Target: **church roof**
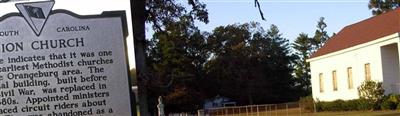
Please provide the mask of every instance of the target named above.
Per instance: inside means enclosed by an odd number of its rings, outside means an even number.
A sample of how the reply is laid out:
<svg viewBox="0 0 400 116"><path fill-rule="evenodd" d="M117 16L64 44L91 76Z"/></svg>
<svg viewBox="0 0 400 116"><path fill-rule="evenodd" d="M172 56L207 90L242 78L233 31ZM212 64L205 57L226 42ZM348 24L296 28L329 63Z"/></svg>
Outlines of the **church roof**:
<svg viewBox="0 0 400 116"><path fill-rule="evenodd" d="M376 16L367 19L351 25L346 26L333 37L326 42L323 46L310 56L310 58L314 58L328 54L348 48L365 43L390 35L395 33L400 32L400 8L399 8L392 11Z"/></svg>

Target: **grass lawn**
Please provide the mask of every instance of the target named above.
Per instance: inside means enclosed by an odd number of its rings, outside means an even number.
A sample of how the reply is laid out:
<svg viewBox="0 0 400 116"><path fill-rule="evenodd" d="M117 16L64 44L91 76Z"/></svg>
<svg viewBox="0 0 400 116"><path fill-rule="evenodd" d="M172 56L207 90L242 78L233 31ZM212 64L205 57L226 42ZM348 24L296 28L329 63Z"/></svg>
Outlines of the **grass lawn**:
<svg viewBox="0 0 400 116"><path fill-rule="evenodd" d="M286 112L277 112L279 113L271 112L264 112L254 113L256 112L246 114L246 113L235 114L223 115L217 115L220 116L259 116L257 115L261 116L299 116L400 116L400 111L356 111L338 112L327 112L309 113L304 113L300 114L299 112L290 111L287 115Z"/></svg>
<svg viewBox="0 0 400 116"><path fill-rule="evenodd" d="M315 113L305 113L304 116L400 116L400 111L351 111L347 112L320 112L313 114Z"/></svg>

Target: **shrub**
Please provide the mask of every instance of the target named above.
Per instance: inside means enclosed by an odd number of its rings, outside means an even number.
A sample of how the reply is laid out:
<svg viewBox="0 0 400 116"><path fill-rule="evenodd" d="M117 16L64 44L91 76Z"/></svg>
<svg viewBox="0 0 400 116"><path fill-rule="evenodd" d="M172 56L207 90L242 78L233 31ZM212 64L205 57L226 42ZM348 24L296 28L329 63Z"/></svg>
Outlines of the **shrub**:
<svg viewBox="0 0 400 116"><path fill-rule="evenodd" d="M341 108L345 111L350 111L357 110L358 104L359 104L359 100L349 100L347 101L343 104L343 108Z"/></svg>
<svg viewBox="0 0 400 116"><path fill-rule="evenodd" d="M382 110L392 110L396 109L397 105L397 104L393 102L388 99L387 99L383 101L380 106Z"/></svg>
<svg viewBox="0 0 400 116"><path fill-rule="evenodd" d="M372 108L369 110L376 110L381 108L380 102L381 103L384 96L384 90L382 84L382 82L368 81L364 81L361 86L358 87L358 90L360 98L365 100L370 103L367 104L372 104Z"/></svg>
<svg viewBox="0 0 400 116"><path fill-rule="evenodd" d="M396 104L399 104L400 102L400 96L399 95L391 94L390 93L388 100Z"/></svg>
<svg viewBox="0 0 400 116"><path fill-rule="evenodd" d="M318 101L317 103L316 101L316 109L319 113L319 111L324 111L323 108L323 104L324 106L323 102Z"/></svg>
<svg viewBox="0 0 400 116"><path fill-rule="evenodd" d="M357 110L369 110L373 109L373 104L367 100L365 99L358 99L356 103L357 103Z"/></svg>
<svg viewBox="0 0 400 116"><path fill-rule="evenodd" d="M337 100L333 101L333 103L331 105L331 111L341 111L345 110L345 106L344 108L345 104L345 101L341 100Z"/></svg>
<svg viewBox="0 0 400 116"><path fill-rule="evenodd" d="M376 110L381 110L379 109L386 110L392 110L396 109L396 108L400 110L400 103L395 103L400 101L398 98L400 98L399 95L390 95L382 98L382 101L380 101L376 103L371 102L371 101L366 99L362 99L346 100L347 101L341 100L337 100L330 102L316 102L316 110L319 111L357 111Z"/></svg>
<svg viewBox="0 0 400 116"><path fill-rule="evenodd" d="M357 106L357 102L356 101L358 100L352 100L346 101L340 100L336 100L332 102L320 102L316 103L316 107L318 111L343 111L356 110Z"/></svg>
<svg viewBox="0 0 400 116"><path fill-rule="evenodd" d="M371 101L376 102L382 99L384 95L384 90L382 84L382 82L369 81L365 81L358 87L359 97L368 100L373 100Z"/></svg>
<svg viewBox="0 0 400 116"><path fill-rule="evenodd" d="M399 95L389 94L391 95L386 96L382 99L382 103L380 104L380 108L383 110L392 110L396 109L400 101L400 99Z"/></svg>
<svg viewBox="0 0 400 116"><path fill-rule="evenodd" d="M397 105L396 109L399 110L400 110L400 103L398 104Z"/></svg>
<svg viewBox="0 0 400 116"><path fill-rule="evenodd" d="M333 102L318 102L317 101L316 106L317 111L332 111L334 104L333 106Z"/></svg>

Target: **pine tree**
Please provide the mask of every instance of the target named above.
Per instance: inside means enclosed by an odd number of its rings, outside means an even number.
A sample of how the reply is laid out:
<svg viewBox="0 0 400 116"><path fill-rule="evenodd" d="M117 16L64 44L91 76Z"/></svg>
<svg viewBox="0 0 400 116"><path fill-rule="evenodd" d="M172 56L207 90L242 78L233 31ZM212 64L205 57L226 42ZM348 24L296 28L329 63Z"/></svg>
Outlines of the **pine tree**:
<svg viewBox="0 0 400 116"><path fill-rule="evenodd" d="M296 51L295 53L298 57L295 63L295 71L294 73L298 83L298 87L302 89L304 91L303 96L307 95L311 93L311 85L310 78L311 80L310 72L310 68L309 63L306 62L306 59L309 58L312 48L312 42L310 42L314 39L307 36L309 35L302 33L301 32L294 42L293 47Z"/></svg>
<svg viewBox="0 0 400 116"><path fill-rule="evenodd" d="M316 26L317 28L315 32L315 34L311 42L313 47L312 50L312 52L314 52L323 46L323 45L329 38L329 37L326 30L324 29L328 26L327 25L324 21L325 18L324 17L320 17L319 21L317 22L317 26Z"/></svg>
<svg viewBox="0 0 400 116"><path fill-rule="evenodd" d="M323 46L325 42L327 42L330 37L328 35L326 29L327 25L324 21L324 17L321 17L318 21L316 26L317 28L315 32L313 37L309 37L307 34L303 33L299 34L299 35L296 39L293 44L293 47L296 52L294 53L298 56L295 62L295 69L294 73L297 80L298 88L299 88L304 91L303 96L308 95L311 93L311 85L310 64L306 61L310 56L311 54L315 52Z"/></svg>

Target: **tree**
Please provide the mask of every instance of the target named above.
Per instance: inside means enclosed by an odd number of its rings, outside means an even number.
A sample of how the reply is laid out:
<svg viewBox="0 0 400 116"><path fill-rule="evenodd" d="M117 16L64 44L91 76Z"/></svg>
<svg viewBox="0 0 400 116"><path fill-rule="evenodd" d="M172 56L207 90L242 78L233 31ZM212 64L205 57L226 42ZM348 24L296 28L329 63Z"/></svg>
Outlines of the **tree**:
<svg viewBox="0 0 400 116"><path fill-rule="evenodd" d="M303 90L302 96L305 96L311 94L311 83L310 78L311 80L310 69L310 64L306 61L310 56L311 54L315 52L324 45L325 42L330 38L327 33L326 29L327 25L324 21L324 17L320 17L318 21L316 26L317 28L315 32L313 37L311 39L307 34L303 33L299 34L299 35L296 39L293 44L293 47L297 56L297 58L294 65L295 65L295 69L294 74L297 80L297 87Z"/></svg>
<svg viewBox="0 0 400 116"><path fill-rule="evenodd" d="M138 82L140 111L141 115L147 116L150 115L148 110L147 101L147 86L149 81L148 72L145 64L145 50L147 43L145 39L145 21L151 23L156 32L163 30L165 23L175 20L181 16L183 11L186 11L184 6L180 4L175 2L175 0L147 0L149 1L141 0L132 0L131 4L133 25L134 32L133 37L134 35L135 56L137 72L138 78L137 77ZM206 23L208 22L208 13L206 9L205 10L205 5L201 3L197 0L188 0L188 4L192 7L192 11L186 12L192 16L192 19L196 19ZM258 7L262 19L264 19L258 0L254 0L255 2L255 6Z"/></svg>
<svg viewBox="0 0 400 116"><path fill-rule="evenodd" d="M325 18L324 17L320 17L319 21L317 22L317 26L316 26L317 28L315 32L315 34L311 42L313 47L312 50L313 48L312 52L314 52L323 46L323 45L329 38L329 37L326 30L324 29L328 26L327 25L324 21Z"/></svg>
<svg viewBox="0 0 400 116"><path fill-rule="evenodd" d="M135 58L136 62L137 76L139 96L140 113L144 116L149 116L147 97L147 92L149 80L149 73L146 66L145 59L145 49L147 45L145 37L145 22L153 23L152 24L156 32L163 30L164 25L168 22L175 21L185 14L185 15L189 14L192 19L197 19L206 23L208 22L208 13L206 9L205 10L205 5L201 3L197 0L188 0L188 4L193 8L188 12L182 13L186 9L180 4L175 2L175 0L147 0L149 1L141 0L132 0L131 4L132 12L133 27L134 33Z"/></svg>
<svg viewBox="0 0 400 116"><path fill-rule="evenodd" d="M277 27L273 25L266 31L256 23L246 23L244 24L237 24L217 27L210 35L208 42L212 56L206 64L207 78L210 78L211 82L216 82L209 88L215 88L218 94L219 95L231 98L235 100L240 104L251 104L274 103L289 101L293 100L295 97L293 89L293 78L291 74L292 70L291 64L293 57L289 52L288 39L282 38Z"/></svg>
<svg viewBox="0 0 400 116"><path fill-rule="evenodd" d="M273 94L276 94L275 102L285 102L298 99L297 91L294 90L294 79L291 73L293 70L292 64L295 58L296 57L291 54L289 41L285 38L281 37L281 35L279 31L277 26L273 25L271 25L269 30L267 32L267 36L265 37L272 39L270 51L269 53L272 53L268 59L266 59L268 68L264 70L269 71L271 71L269 75L266 76L268 77L272 77L272 82L277 81L274 83L272 83L273 87L271 87ZM268 52L265 53L268 54Z"/></svg>
<svg viewBox="0 0 400 116"><path fill-rule="evenodd" d="M311 80L310 71L310 67L309 63L306 62L306 59L310 57L309 56L311 53L312 48L312 44L311 41L314 40L306 35L308 34L302 33L301 32L294 42L293 47L296 52L295 53L298 57L295 62L295 71L294 73L298 83L298 87L302 89L304 93L303 94L302 96L305 96L310 94L311 92L311 85L310 78Z"/></svg>
<svg viewBox="0 0 400 116"><path fill-rule="evenodd" d="M372 14L374 15L378 15L392 10L399 7L400 5L400 1L398 0L370 0L368 6L369 9L372 10Z"/></svg>
<svg viewBox="0 0 400 116"><path fill-rule="evenodd" d="M216 95L210 95L210 97L220 95L238 100L239 101L247 101L248 97L247 95L251 95L249 89L249 80L252 79L248 75L250 69L248 69L250 64L246 58L248 49L247 45L249 40L251 36L249 31L250 25L248 24L238 25L234 24L236 25L221 26L214 29L214 30L208 39L208 42L212 57L206 64L207 78L210 78L210 82L214 82L216 83L208 86L214 86L212 90L216 90Z"/></svg>
<svg viewBox="0 0 400 116"><path fill-rule="evenodd" d="M191 11L187 11L185 6L179 3L178 3L174 0L148 0L146 4L146 12L145 17L147 22L152 24L153 30L157 31L156 32L164 30L166 25L171 22L175 22L180 20L182 16L186 16L191 20L198 20L202 22L207 23L209 22L208 17L208 12L204 3L199 2L199 0L187 0L188 2L189 7L191 7Z"/></svg>
<svg viewBox="0 0 400 116"><path fill-rule="evenodd" d="M203 75L203 66L208 56L205 50L205 37L194 24L194 20L189 16L183 16L176 22L169 22L165 26L165 31L159 31L154 34L148 51L148 65L151 72L152 72L150 80L150 92L149 97L151 106L155 106L158 96L164 96L164 102L166 105L165 112L186 112L196 110L200 108L203 99L202 98L203 95L200 90L201 85L199 82Z"/></svg>

